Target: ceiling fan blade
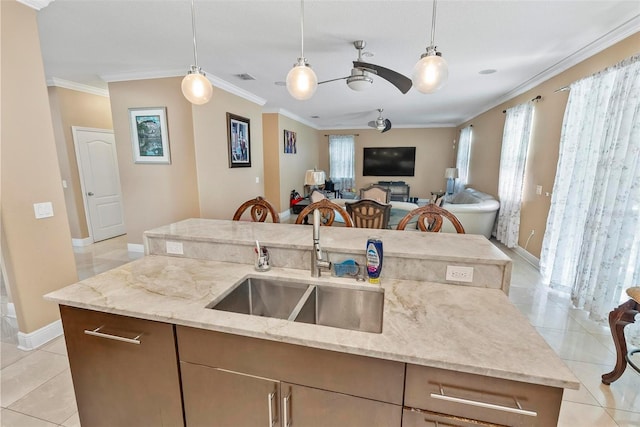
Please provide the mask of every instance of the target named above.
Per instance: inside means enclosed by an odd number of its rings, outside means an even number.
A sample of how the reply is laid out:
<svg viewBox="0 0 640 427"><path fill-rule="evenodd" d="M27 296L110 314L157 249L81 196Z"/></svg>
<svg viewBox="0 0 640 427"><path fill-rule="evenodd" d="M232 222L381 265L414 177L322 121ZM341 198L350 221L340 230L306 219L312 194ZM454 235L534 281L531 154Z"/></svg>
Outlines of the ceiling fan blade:
<svg viewBox="0 0 640 427"><path fill-rule="evenodd" d="M320 84L336 81L341 80L343 80L348 78L351 76L346 76L348 77L343 77L327 80L319 82L317 83Z"/></svg>
<svg viewBox="0 0 640 427"><path fill-rule="evenodd" d="M391 129L392 125L389 119L385 119L385 128L380 132L383 133Z"/></svg>
<svg viewBox="0 0 640 427"><path fill-rule="evenodd" d="M360 61L353 61L354 67L364 69L374 73L388 81L398 88L403 94L406 94L412 86L412 80L406 77L406 76L384 67Z"/></svg>
<svg viewBox="0 0 640 427"><path fill-rule="evenodd" d="M368 122L368 126L374 128L374 129L377 128L377 125L375 120L373 121Z"/></svg>

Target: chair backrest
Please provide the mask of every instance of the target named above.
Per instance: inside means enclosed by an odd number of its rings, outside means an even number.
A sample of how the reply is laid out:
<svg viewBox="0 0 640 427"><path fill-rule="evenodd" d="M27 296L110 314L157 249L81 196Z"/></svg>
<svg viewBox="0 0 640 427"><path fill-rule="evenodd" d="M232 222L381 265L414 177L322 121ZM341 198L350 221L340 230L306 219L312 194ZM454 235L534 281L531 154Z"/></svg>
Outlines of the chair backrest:
<svg viewBox="0 0 640 427"><path fill-rule="evenodd" d="M380 203L375 200L364 199L351 203L345 203L346 210L352 218L355 227L362 228L385 229L388 225L390 216L391 206L392 205Z"/></svg>
<svg viewBox="0 0 640 427"><path fill-rule="evenodd" d="M279 216L274 207L267 200L260 196L259 196L254 199L249 200L243 203L236 211L233 217L233 221L238 221L246 210L250 208L250 214L252 222L265 222L269 214L270 214L274 223L280 223Z"/></svg>
<svg viewBox="0 0 640 427"><path fill-rule="evenodd" d="M464 234L465 232L464 228L455 215L447 210L433 204L428 204L428 205L415 209L408 213L399 223L396 230L404 230L406 226L413 217L417 215L418 219L417 225L421 231L434 232L439 232L443 223L443 217L449 220L452 224L457 232L457 233Z"/></svg>
<svg viewBox="0 0 640 427"><path fill-rule="evenodd" d="M360 190L360 199L369 199L377 201L381 203L389 203L390 199L390 190L386 188L373 184L367 187Z"/></svg>
<svg viewBox="0 0 640 427"><path fill-rule="evenodd" d="M332 202L328 199L323 199L321 200L310 204L301 211L298 216L295 223L298 224L302 224L305 217L311 213L316 209L319 209L321 214L321 225L327 226L331 226L335 219L335 214L338 213L343 219L346 227L353 227L353 223L351 218L347 212L340 206Z"/></svg>

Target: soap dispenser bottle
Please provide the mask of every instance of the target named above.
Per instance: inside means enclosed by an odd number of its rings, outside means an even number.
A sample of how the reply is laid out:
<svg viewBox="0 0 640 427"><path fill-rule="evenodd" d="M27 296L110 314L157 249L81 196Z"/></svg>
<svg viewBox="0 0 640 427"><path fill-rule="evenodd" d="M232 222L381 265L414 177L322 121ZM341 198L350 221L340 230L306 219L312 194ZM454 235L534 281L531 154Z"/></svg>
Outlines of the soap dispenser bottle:
<svg viewBox="0 0 640 427"><path fill-rule="evenodd" d="M369 278L369 283L374 284L380 284L380 274L382 269L383 259L383 247L382 240L376 236L372 236L367 239L366 254L367 273Z"/></svg>

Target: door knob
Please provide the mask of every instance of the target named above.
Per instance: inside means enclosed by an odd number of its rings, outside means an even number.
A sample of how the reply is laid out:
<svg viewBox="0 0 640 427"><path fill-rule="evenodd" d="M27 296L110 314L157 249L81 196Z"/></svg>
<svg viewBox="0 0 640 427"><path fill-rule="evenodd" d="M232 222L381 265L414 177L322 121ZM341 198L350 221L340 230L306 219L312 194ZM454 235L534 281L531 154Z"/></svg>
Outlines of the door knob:
<svg viewBox="0 0 640 427"><path fill-rule="evenodd" d="M92 196L95 194L92 192L88 192L87 194L88 196Z"/></svg>

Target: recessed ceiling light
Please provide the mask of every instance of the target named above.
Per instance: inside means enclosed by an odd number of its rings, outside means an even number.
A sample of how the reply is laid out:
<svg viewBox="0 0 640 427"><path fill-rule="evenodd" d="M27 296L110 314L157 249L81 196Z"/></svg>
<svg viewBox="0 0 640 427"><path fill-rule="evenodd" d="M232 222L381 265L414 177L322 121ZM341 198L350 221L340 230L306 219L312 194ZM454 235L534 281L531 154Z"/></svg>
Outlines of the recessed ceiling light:
<svg viewBox="0 0 640 427"><path fill-rule="evenodd" d="M286 86L286 82L282 81L277 81L273 83L277 86Z"/></svg>
<svg viewBox="0 0 640 427"><path fill-rule="evenodd" d="M497 70L495 69L486 69L479 71L479 74L484 75L492 74L497 72Z"/></svg>
<svg viewBox="0 0 640 427"><path fill-rule="evenodd" d="M320 116L316 115L311 115L313 116L309 116L314 119L320 118Z"/></svg>

